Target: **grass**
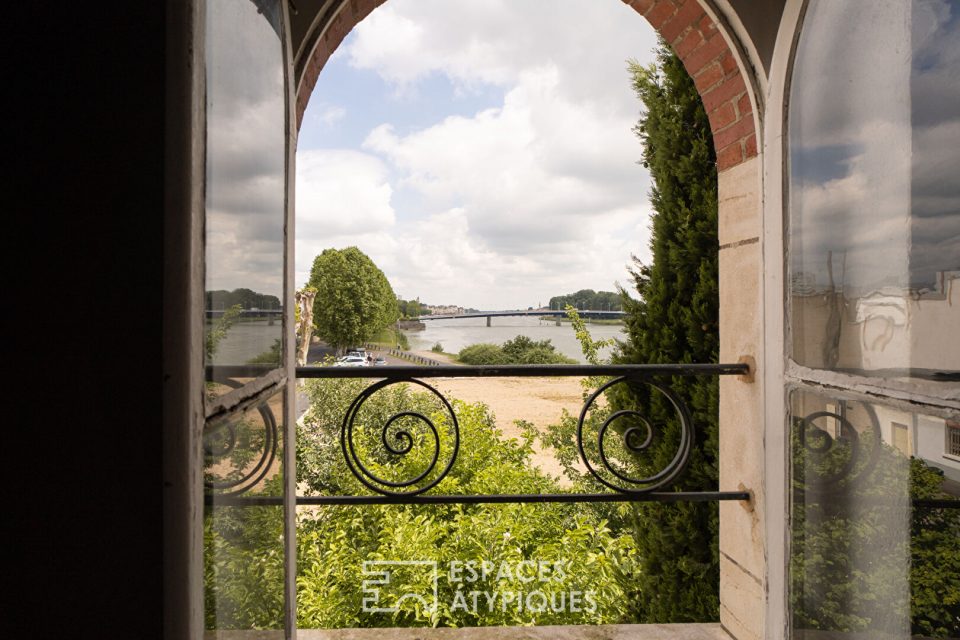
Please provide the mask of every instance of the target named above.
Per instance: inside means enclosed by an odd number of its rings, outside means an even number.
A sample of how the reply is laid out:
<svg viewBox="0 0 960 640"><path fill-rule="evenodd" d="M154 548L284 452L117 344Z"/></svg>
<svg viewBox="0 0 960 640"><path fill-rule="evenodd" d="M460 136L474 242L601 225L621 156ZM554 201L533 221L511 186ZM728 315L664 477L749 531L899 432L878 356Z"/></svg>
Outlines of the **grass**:
<svg viewBox="0 0 960 640"><path fill-rule="evenodd" d="M398 332L394 327L386 327L370 340L371 343L380 347L389 349L393 349L400 345L401 350L410 350L409 340L403 332Z"/></svg>

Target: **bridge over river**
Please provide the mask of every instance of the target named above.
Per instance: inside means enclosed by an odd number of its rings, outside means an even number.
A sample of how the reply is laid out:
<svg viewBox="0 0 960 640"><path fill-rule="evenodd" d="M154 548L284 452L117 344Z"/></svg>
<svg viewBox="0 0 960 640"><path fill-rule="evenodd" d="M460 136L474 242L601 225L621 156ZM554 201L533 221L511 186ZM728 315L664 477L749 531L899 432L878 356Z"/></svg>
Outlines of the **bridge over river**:
<svg viewBox="0 0 960 640"><path fill-rule="evenodd" d="M567 313L561 310L540 310L515 310L493 311L482 311L458 314L443 314L419 316L415 320L422 321L475 318L486 318L487 326L491 326L491 318L496 317L527 316L534 317L554 317L559 318L566 317ZM577 310L578 315L582 318L591 319L621 319L627 314L623 311L603 310Z"/></svg>

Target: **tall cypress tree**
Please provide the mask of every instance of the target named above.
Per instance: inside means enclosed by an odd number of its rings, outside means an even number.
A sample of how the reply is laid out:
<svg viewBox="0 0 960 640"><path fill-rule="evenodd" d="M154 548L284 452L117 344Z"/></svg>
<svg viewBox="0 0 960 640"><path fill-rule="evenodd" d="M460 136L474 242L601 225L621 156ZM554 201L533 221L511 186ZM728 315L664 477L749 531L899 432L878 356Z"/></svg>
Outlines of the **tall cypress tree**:
<svg viewBox="0 0 960 640"><path fill-rule="evenodd" d="M652 176L652 263L644 264L636 259L631 273L638 300L623 292L628 338L614 358L620 363L716 363L718 355L717 177L712 137L707 117L695 86L678 57L661 41L656 63L648 67L631 62L632 85L646 109L634 130L643 143L643 164ZM650 623L706 621L719 619L718 509L716 503L644 504L634 507L635 535L644 567L636 598L636 618ZM668 383L690 407L697 434L688 468L672 486L678 490L716 490L718 481L718 382L712 377L675 377ZM617 385L621 391L610 399L614 408L639 408L658 427L655 441L637 463L639 473L652 474L668 465L676 450L680 425L664 396L643 385Z"/></svg>

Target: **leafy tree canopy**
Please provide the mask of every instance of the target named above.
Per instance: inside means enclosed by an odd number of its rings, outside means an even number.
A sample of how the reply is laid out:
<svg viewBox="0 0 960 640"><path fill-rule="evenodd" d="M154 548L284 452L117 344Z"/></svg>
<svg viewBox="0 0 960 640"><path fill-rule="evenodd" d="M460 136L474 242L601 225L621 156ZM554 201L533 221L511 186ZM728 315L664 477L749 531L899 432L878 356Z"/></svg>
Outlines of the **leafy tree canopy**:
<svg viewBox="0 0 960 640"><path fill-rule="evenodd" d="M333 347L342 348L358 344L370 339L381 330L399 318L396 295L386 277L368 256L355 247L349 247L343 250L327 249L315 258L308 284L317 290L314 306L314 322L317 335Z"/></svg>
<svg viewBox="0 0 960 640"><path fill-rule="evenodd" d="M577 309L588 310L619 310L621 306L620 294L615 292L601 291L597 292L591 289L585 289L567 295L555 296L550 299L550 308L563 310L568 305Z"/></svg>

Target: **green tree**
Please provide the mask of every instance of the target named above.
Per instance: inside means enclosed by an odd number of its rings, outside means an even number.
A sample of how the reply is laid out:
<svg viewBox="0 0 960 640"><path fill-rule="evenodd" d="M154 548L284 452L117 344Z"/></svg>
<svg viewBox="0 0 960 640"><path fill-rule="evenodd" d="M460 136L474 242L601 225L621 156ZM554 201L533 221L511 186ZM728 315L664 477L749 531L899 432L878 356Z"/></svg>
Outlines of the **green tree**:
<svg viewBox="0 0 960 640"><path fill-rule="evenodd" d="M589 310L619 310L621 305L620 295L616 292L602 291L597 292L591 289L585 289L570 294L552 297L549 304L551 309L563 309L568 305L578 309Z"/></svg>
<svg viewBox="0 0 960 640"><path fill-rule="evenodd" d="M308 285L317 289L317 294L314 303L314 323L318 336L332 346L339 348L348 347L368 340L399 317L396 297L386 277L368 256L354 246L342 250L326 249L314 260Z"/></svg>
<svg viewBox="0 0 960 640"><path fill-rule="evenodd" d="M622 291L628 337L613 358L616 363L676 363L717 362L718 352L717 217L717 177L710 125L695 86L679 59L661 42L655 63L647 67L632 61L628 64L634 89L646 108L634 130L644 145L642 165L650 171L652 182L652 263L643 265L637 258L631 271L638 300ZM717 620L719 611L718 512L716 504L688 503L669 505L652 503L635 506L636 538L643 565L636 595L636 615L646 623ZM669 384L689 404L697 434L688 468L672 485L678 490L716 490L718 481L718 383L714 377L674 377ZM666 399L645 385L620 385L610 399L614 408L640 408L660 430L646 457L637 461L638 471L646 475L667 467L676 450L680 424Z"/></svg>

